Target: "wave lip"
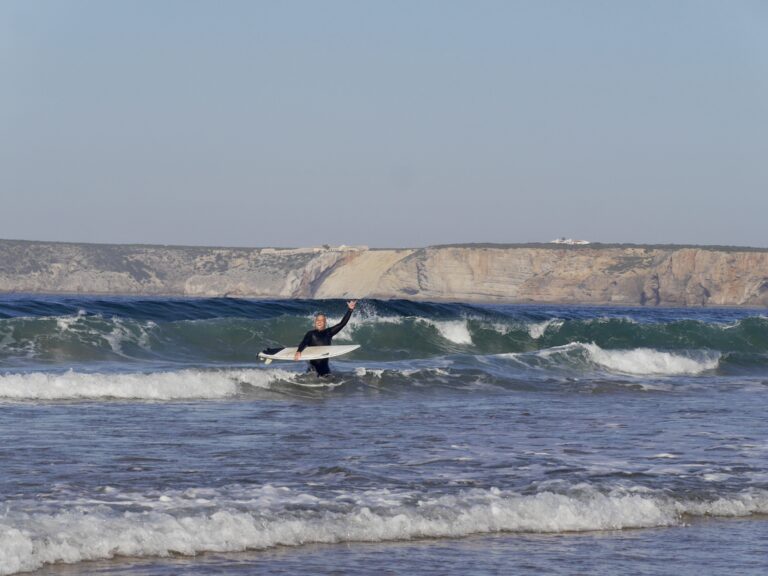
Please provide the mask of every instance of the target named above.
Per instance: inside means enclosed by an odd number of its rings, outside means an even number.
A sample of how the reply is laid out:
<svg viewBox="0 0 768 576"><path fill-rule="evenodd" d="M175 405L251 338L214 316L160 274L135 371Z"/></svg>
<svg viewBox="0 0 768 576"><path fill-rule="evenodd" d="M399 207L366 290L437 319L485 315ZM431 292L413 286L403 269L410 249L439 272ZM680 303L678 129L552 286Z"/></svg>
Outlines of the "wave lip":
<svg viewBox="0 0 768 576"><path fill-rule="evenodd" d="M0 375L0 399L15 400L125 399L158 400L201 399L213 399L230 397L239 393L241 383L264 389L277 379L293 379L297 374L277 369L207 370L186 369L177 371L144 373L87 373L70 371L63 373L52 373L38 372Z"/></svg>
<svg viewBox="0 0 768 576"><path fill-rule="evenodd" d="M707 500L692 501L645 489L619 489L604 493L582 484L567 493L542 492L527 496L494 488L487 490L475 489L451 495L434 496L378 490L360 493L341 493L330 499L270 486L234 490L194 490L81 501L63 510L52 512L29 512L25 502L17 512L11 502L0 520L0 575L8 575L59 562L71 563L122 556L146 557L207 552L230 552L314 543L373 542L434 538L454 538L478 534L508 532L531 533L555 533L671 526L680 524L686 516L740 517L768 513L768 491L751 490Z"/></svg>
<svg viewBox="0 0 768 576"><path fill-rule="evenodd" d="M420 318L418 320L426 323L436 329L443 338L455 344L464 345L471 345L473 342L471 334L468 327L466 319L460 320L436 320Z"/></svg>
<svg viewBox="0 0 768 576"><path fill-rule="evenodd" d="M694 356L667 352L646 348L637 348L629 350L606 350L592 343L581 345L588 354L591 361L612 371L634 375L695 375L717 368L721 355L720 353L697 352Z"/></svg>
<svg viewBox="0 0 768 576"><path fill-rule="evenodd" d="M659 376L696 375L716 369L719 365L721 353L707 350L697 350L675 353L646 348L639 348L619 350L605 349L593 343L574 342L569 344L527 353L508 353L497 355L502 358L508 358L525 367L533 369L595 370L604 370L613 373L635 376Z"/></svg>
<svg viewBox="0 0 768 576"><path fill-rule="evenodd" d="M553 318L537 323L527 324L527 330L529 335L532 339L537 340L543 336L550 327L554 330L558 330L564 324L564 320L557 318Z"/></svg>

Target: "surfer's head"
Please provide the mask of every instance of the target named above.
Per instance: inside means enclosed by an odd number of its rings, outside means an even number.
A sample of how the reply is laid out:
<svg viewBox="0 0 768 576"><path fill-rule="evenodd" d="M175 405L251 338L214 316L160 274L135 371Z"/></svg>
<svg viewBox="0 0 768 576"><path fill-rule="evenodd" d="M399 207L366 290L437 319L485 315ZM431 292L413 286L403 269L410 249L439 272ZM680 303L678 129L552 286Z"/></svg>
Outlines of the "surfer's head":
<svg viewBox="0 0 768 576"><path fill-rule="evenodd" d="M314 326L316 330L324 330L326 327L326 316L321 313L315 315L314 322Z"/></svg>

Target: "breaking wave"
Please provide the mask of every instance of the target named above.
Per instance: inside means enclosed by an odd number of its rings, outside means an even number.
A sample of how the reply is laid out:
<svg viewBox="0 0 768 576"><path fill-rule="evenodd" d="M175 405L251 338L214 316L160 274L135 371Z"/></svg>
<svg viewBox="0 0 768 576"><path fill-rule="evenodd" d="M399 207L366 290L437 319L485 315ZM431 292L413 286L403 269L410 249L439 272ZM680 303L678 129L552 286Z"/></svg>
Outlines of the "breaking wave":
<svg viewBox="0 0 768 576"><path fill-rule="evenodd" d="M653 375L657 376L694 375L713 370L718 367L721 356L720 352L706 351L687 351L683 353L673 353L644 348L625 350L606 350L593 343L575 343L531 353L515 353L499 355L531 368L569 369L604 370L614 373L632 375Z"/></svg>
<svg viewBox="0 0 768 576"><path fill-rule="evenodd" d="M191 555L203 552L230 552L319 543L381 542L425 538L452 538L500 532L537 533L559 533L681 525L687 516L740 517L768 513L768 490L752 490L693 499L642 488L600 491L589 485L579 485L561 494L550 490L528 495L497 489L477 489L436 496L426 493L379 490L360 492L341 491L325 497L270 485L254 488L193 489L142 494L122 493L110 488L95 496L77 499L48 511L42 502L5 502L5 512L0 518L0 574L7 575L36 569L47 564L70 563L123 556L160 557L176 554Z"/></svg>
<svg viewBox="0 0 768 576"><path fill-rule="evenodd" d="M453 355L539 354L543 358L573 346L590 364L626 374L696 374L716 367L745 372L764 369L768 364L768 318L753 312L691 312L698 319L684 319L662 310L605 310L595 317L595 310L530 308L519 306L478 306L373 300L361 302L348 327L334 338L340 343L352 341L361 345L354 358L361 361L409 361ZM340 301L245 301L228 299L186 300L74 300L14 300L0 303L0 368L17 369L45 366L75 368L105 364L154 366L223 367L255 363L257 353L266 347L295 345L310 327L313 312L326 310L331 324L339 320L346 306Z"/></svg>
<svg viewBox="0 0 768 576"><path fill-rule="evenodd" d="M246 385L256 388L267 388L275 381L293 381L299 374L278 369L204 370L184 369L186 370L148 373L88 373L69 371L62 373L35 372L0 375L0 399L19 400L130 399L153 400L210 399L225 398L237 395Z"/></svg>
<svg viewBox="0 0 768 576"><path fill-rule="evenodd" d="M593 362L610 370L621 373L641 375L668 375L697 374L717 368L720 357L720 352L702 352L686 355L676 354L644 348L629 350L605 350L594 344L581 344Z"/></svg>

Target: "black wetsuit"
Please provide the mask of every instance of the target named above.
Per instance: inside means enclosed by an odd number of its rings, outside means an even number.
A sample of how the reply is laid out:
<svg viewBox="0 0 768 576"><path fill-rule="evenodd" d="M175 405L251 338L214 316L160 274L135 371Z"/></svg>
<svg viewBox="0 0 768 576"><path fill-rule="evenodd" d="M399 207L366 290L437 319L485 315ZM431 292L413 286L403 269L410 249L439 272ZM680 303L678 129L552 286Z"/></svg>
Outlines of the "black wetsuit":
<svg viewBox="0 0 768 576"><path fill-rule="evenodd" d="M349 320L352 314L352 309L348 309L341 321L337 324L323 330L312 330L306 333L297 350L301 352L309 346L327 346L331 345L332 337L342 330ZM321 359L319 360L313 360L309 361L312 369L320 376L325 376L330 374L329 359Z"/></svg>

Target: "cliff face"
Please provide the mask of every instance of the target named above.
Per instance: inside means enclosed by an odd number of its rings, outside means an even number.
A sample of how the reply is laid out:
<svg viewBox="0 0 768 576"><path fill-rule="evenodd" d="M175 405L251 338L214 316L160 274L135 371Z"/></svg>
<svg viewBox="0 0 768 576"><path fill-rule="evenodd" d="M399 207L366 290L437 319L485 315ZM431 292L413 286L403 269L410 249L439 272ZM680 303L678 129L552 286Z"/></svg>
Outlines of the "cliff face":
<svg viewBox="0 0 768 576"><path fill-rule="evenodd" d="M768 251L720 251L697 248L666 249L635 247L623 248L470 248L430 248L416 251L390 268L381 278L381 295L433 299L449 298L459 300L494 300L524 302L555 302L590 304L699 306L704 305L768 305Z"/></svg>
<svg viewBox="0 0 768 576"><path fill-rule="evenodd" d="M347 256L347 252L337 250L307 249L285 250L106 245L71 244L0 241L0 292L80 293L211 296L234 295L256 297L312 297L314 280Z"/></svg>
<svg viewBox="0 0 768 576"><path fill-rule="evenodd" d="M0 241L0 292L83 293L294 298L374 297L434 300L572 303L602 305L733 305L768 306L768 250L679 247L606 246L452 246L397 250L368 250L364 248L254 249L69 244L11 241Z"/></svg>

